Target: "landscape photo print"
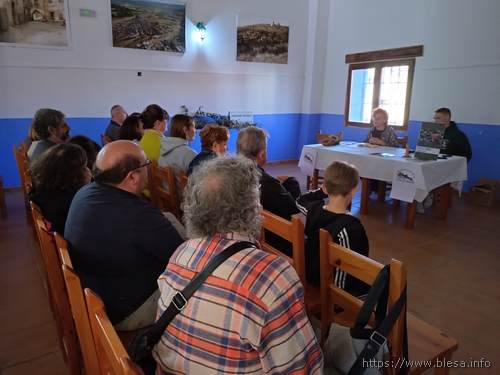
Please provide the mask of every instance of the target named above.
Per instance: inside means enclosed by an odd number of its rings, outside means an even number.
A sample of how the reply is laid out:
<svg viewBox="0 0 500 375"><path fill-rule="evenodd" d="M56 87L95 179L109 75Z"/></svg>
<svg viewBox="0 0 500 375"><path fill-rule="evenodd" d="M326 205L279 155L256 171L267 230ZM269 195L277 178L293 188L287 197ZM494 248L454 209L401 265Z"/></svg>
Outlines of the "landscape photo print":
<svg viewBox="0 0 500 375"><path fill-rule="evenodd" d="M253 17L239 15L237 27L237 61L256 62L268 63L287 64L288 60L289 27L286 23L270 19Z"/></svg>
<svg viewBox="0 0 500 375"><path fill-rule="evenodd" d="M157 0L153 1L139 0L111 0L112 29L113 39L113 46L117 47L163 51L185 53L185 3L173 0Z"/></svg>
<svg viewBox="0 0 500 375"><path fill-rule="evenodd" d="M69 34L67 0L0 0L0 44L15 46L50 47L63 48L68 47L69 41Z"/></svg>

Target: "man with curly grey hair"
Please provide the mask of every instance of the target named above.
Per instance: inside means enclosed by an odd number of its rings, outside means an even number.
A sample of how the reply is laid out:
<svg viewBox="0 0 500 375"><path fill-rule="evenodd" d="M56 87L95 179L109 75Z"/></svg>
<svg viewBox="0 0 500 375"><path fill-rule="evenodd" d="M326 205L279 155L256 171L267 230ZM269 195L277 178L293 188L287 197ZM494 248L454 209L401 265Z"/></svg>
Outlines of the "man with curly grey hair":
<svg viewBox="0 0 500 375"><path fill-rule="evenodd" d="M184 199L185 222L190 239L178 248L171 258L165 271L158 280L161 296L158 303L158 314L162 314L176 293L181 290L200 272L211 259L236 242L245 241L253 242L257 246L244 249L229 258L217 268L194 294L182 311L169 325L152 353L162 372L205 374L234 373L240 374L259 373L295 373L313 374L320 373L323 361L322 354L304 308L304 291L296 272L286 260L258 249L256 239L260 233L259 172L254 162L239 156L213 159L198 167L190 177Z"/></svg>

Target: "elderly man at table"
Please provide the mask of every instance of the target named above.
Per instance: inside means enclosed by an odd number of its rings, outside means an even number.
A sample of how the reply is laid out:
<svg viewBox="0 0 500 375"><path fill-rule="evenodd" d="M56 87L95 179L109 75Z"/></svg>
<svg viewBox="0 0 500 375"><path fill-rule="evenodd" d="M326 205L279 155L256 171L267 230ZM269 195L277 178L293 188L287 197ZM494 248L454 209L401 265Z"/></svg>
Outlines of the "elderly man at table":
<svg viewBox="0 0 500 375"><path fill-rule="evenodd" d="M218 374L322 374L322 354L304 307L304 290L294 268L284 258L259 250L256 240L260 235L259 171L253 162L240 156L212 159L197 167L189 179L184 202L185 223L190 240L181 245L172 256L166 270L157 281L162 294L158 304L158 315L164 311L178 291L183 290L194 277L198 275L211 260L233 244L245 241L243 249L226 259L205 281L194 293L182 310L168 326L158 344L154 348L153 355L159 366L157 373Z"/></svg>
<svg viewBox="0 0 500 375"><path fill-rule="evenodd" d="M69 249L75 268L85 287L91 288L103 299L110 320L119 330L133 330L150 325L155 321L156 307L159 293L156 281L165 268L171 255L183 240L170 221L158 210L140 198L140 193L144 188L148 179L147 170L148 161L142 149L131 141L119 140L108 144L98 153L94 175L94 182L79 190L71 204L64 234L69 244Z"/></svg>
<svg viewBox="0 0 500 375"><path fill-rule="evenodd" d="M442 107L436 110L434 114L433 118L436 123L444 124L445 128L441 153L446 154L466 157L469 162L472 156L472 150L467 136L459 129L454 121L451 121L451 112L449 108Z"/></svg>

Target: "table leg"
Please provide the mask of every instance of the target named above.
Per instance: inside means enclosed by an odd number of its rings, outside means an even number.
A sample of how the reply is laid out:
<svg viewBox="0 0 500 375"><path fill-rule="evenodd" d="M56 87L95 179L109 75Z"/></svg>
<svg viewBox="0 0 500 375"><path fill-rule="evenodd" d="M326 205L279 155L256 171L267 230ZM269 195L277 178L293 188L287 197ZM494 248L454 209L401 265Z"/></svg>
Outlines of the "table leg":
<svg viewBox="0 0 500 375"><path fill-rule="evenodd" d="M314 169L312 180L312 185L311 189L314 190L318 188L318 183L319 171L318 169Z"/></svg>
<svg viewBox="0 0 500 375"><path fill-rule="evenodd" d="M361 196L361 202L360 213L365 215L368 211L368 201L370 193L370 179L366 178L361 178L362 183Z"/></svg>
<svg viewBox="0 0 500 375"><path fill-rule="evenodd" d="M386 182L384 181L377 181L377 193L378 201L381 202L385 202L386 190Z"/></svg>
<svg viewBox="0 0 500 375"><path fill-rule="evenodd" d="M412 229L414 228L416 209L416 202L415 200L411 203L407 203L407 216L405 228L408 229Z"/></svg>
<svg viewBox="0 0 500 375"><path fill-rule="evenodd" d="M444 221L447 217L447 211L450 206L451 196L451 189L450 184L445 184L434 190L433 195L434 200L433 203L433 212L434 216Z"/></svg>

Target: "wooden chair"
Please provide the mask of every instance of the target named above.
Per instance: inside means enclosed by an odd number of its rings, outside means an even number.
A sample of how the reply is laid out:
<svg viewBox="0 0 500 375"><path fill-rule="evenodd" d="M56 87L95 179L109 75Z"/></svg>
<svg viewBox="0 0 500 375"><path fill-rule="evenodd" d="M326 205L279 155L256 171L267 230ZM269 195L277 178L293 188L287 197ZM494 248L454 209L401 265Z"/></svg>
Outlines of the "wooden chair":
<svg viewBox="0 0 500 375"><path fill-rule="evenodd" d="M408 136L404 136L400 137L397 137L397 142L398 140L399 147L403 148L407 148L406 147L408 143Z"/></svg>
<svg viewBox="0 0 500 375"><path fill-rule="evenodd" d="M155 163L151 163L149 167L149 189L151 197L151 201L153 205L163 211L172 212L180 220L180 204L178 199L175 175L173 168L167 167L160 167Z"/></svg>
<svg viewBox="0 0 500 375"><path fill-rule="evenodd" d="M62 266L62 270L69 299L71 309L80 345L82 355L85 374L99 374L100 370L93 337L81 282L79 276L74 272L70 256L69 255L67 243L57 232L54 236Z"/></svg>
<svg viewBox="0 0 500 375"><path fill-rule="evenodd" d="M0 176L0 217L5 218L7 215L7 210L6 205L4 188L2 176Z"/></svg>
<svg viewBox="0 0 500 375"><path fill-rule="evenodd" d="M101 374L126 375L138 375L143 374L142 370L134 363L131 360L106 313L103 302L92 290L86 288L84 291L90 324L95 342L97 356L101 369Z"/></svg>
<svg viewBox="0 0 500 375"><path fill-rule="evenodd" d="M306 280L305 263L304 236L304 225L298 215L292 216L291 221L286 220L263 209L262 214L263 221L260 241L262 250L284 258L294 267L305 289L305 298L306 308L308 312L313 313L319 312L320 303L319 302L319 289L307 284ZM292 257L289 257L278 249L266 242L264 234L266 230L281 237L292 244Z"/></svg>
<svg viewBox="0 0 500 375"><path fill-rule="evenodd" d="M13 150L17 166L21 181L26 207L29 208L29 192L31 191L32 185L31 178L28 171L29 167L29 161L27 155L27 146L23 143L19 148L14 145Z"/></svg>
<svg viewBox="0 0 500 375"><path fill-rule="evenodd" d="M74 323L68 296L55 242L52 234L48 232L43 219L38 211L34 209L33 214L36 219L35 224L39 238L42 255L46 270L51 299L53 304L53 310L58 330L59 338L61 349L70 369L70 374L81 374L80 352Z"/></svg>
<svg viewBox="0 0 500 375"><path fill-rule="evenodd" d="M364 282L371 285L383 266L376 261L333 243L328 232L320 229L320 264L321 286L321 330L322 340L326 338L330 324L335 321L346 326L352 326L363 301L335 286L332 281L334 270L338 268ZM439 330L408 313L407 317L409 356L411 361L431 361L435 366L437 359L449 360L458 346L458 341L447 336ZM400 261L392 259L390 265L389 306L392 306L399 297L406 284L406 269ZM404 320L405 316L401 315L390 333L388 339L391 359L395 361L402 357L402 351ZM411 368L410 372L416 374L424 372L426 368ZM334 306L340 307L345 310L339 314L334 314ZM436 368L435 373L448 373L448 369ZM395 369L388 369L388 373L393 373ZM373 317L370 323L373 324Z"/></svg>

